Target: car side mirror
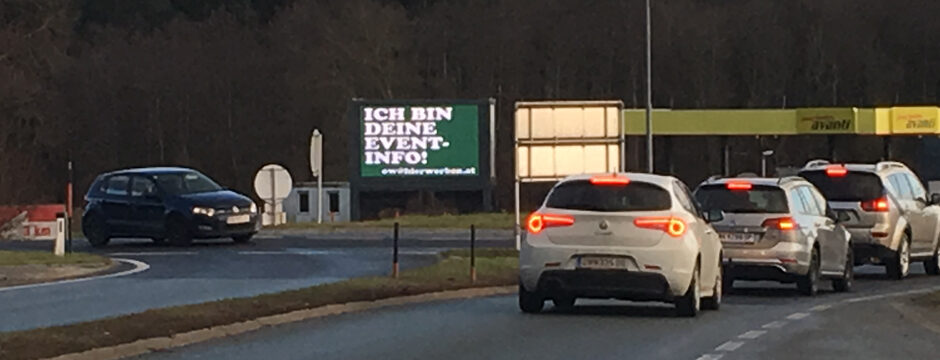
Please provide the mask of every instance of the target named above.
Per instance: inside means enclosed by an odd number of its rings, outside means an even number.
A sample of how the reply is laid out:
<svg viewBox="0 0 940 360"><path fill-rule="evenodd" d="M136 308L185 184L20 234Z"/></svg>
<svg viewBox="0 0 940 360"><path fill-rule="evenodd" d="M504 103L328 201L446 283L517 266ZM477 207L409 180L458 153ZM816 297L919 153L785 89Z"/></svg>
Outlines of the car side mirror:
<svg viewBox="0 0 940 360"><path fill-rule="evenodd" d="M717 209L711 209L704 212L702 216L705 221L709 223L719 222L724 220L724 211Z"/></svg>

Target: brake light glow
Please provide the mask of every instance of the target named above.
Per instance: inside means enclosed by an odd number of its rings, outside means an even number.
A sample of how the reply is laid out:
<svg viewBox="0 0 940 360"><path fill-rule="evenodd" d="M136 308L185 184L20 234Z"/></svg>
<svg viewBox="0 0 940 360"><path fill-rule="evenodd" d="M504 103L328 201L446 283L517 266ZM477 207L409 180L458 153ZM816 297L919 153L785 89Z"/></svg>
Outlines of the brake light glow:
<svg viewBox="0 0 940 360"><path fill-rule="evenodd" d="M529 232L533 234L539 234L543 229L551 227L556 227L569 226L574 224L574 217L567 215L561 215L547 214L533 213L526 219L526 227Z"/></svg>
<svg viewBox="0 0 940 360"><path fill-rule="evenodd" d="M828 177L843 177L847 175L848 171L844 166L836 165L827 166L825 171Z"/></svg>
<svg viewBox="0 0 940 360"><path fill-rule="evenodd" d="M860 205L863 210L869 212L886 212L890 209L887 197L883 197L874 200L866 201L861 202Z"/></svg>
<svg viewBox="0 0 940 360"><path fill-rule="evenodd" d="M590 179L590 183L593 185L614 186L624 186L630 184L630 179L626 177L612 176L595 176Z"/></svg>
<svg viewBox="0 0 940 360"><path fill-rule="evenodd" d="M726 183L726 186L728 190L751 190L753 186L751 183L742 181L732 181Z"/></svg>
<svg viewBox="0 0 940 360"><path fill-rule="evenodd" d="M783 217L779 218L768 219L763 222L761 226L768 228L774 228L783 231L797 229L797 225L794 220L790 217Z"/></svg>
<svg viewBox="0 0 940 360"><path fill-rule="evenodd" d="M685 222L679 218L671 217L643 217L634 219L634 225L639 228L654 229L663 231L673 237L681 237L685 232L687 227Z"/></svg>

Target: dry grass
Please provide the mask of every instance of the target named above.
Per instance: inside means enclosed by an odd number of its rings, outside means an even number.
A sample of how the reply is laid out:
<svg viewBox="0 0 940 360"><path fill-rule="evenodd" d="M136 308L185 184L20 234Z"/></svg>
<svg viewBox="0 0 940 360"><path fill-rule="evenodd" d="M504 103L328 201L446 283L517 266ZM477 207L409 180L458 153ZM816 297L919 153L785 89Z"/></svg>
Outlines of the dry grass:
<svg viewBox="0 0 940 360"><path fill-rule="evenodd" d="M0 251L0 266L36 265L106 265L110 263L109 259L104 257L90 254L80 253L71 253L61 257L55 256L52 252L30 251Z"/></svg>

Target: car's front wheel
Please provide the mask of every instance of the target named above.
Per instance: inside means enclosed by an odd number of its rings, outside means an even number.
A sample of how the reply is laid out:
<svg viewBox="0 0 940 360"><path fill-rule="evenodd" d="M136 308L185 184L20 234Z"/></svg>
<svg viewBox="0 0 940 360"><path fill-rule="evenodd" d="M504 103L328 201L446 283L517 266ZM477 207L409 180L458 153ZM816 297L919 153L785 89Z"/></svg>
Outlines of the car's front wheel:
<svg viewBox="0 0 940 360"><path fill-rule="evenodd" d="M810 266L807 272L807 274L798 279L797 284L798 289L803 295L810 296L815 296L818 291L818 285L820 274L820 254L817 248L814 247L811 254L811 259Z"/></svg>
<svg viewBox="0 0 940 360"><path fill-rule="evenodd" d="M519 284L518 299L520 310L525 313L537 313L541 312L544 306L544 301L545 299L534 292L527 291L521 283Z"/></svg>
<svg viewBox="0 0 940 360"><path fill-rule="evenodd" d="M850 245L847 250L846 262L845 262L843 274L841 278L832 280L832 285L834 290L838 292L846 292L851 291L853 279L854 279L854 256Z"/></svg>
<svg viewBox="0 0 940 360"><path fill-rule="evenodd" d="M932 257L924 261L925 272L930 275L940 275L940 244L939 242L934 251Z"/></svg>
<svg viewBox="0 0 940 360"><path fill-rule="evenodd" d="M106 246L110 240L110 231L107 226L107 225L102 217L96 214L91 214L83 220L83 232L91 246L98 248Z"/></svg>
<svg viewBox="0 0 940 360"><path fill-rule="evenodd" d="M701 301L699 280L700 274L699 266L696 266L689 287L685 294L675 300L675 306L677 315L684 317L696 317L701 307Z"/></svg>
<svg viewBox="0 0 940 360"><path fill-rule="evenodd" d="M723 279L723 266L719 263L716 279L713 291L713 295L709 297L702 299L702 308L706 310L719 310L722 300L722 295L724 284Z"/></svg>
<svg viewBox="0 0 940 360"><path fill-rule="evenodd" d="M890 259L886 269L888 277L896 280L900 280L906 277L909 273L910 261L909 235L904 234L894 257Z"/></svg>
<svg viewBox="0 0 940 360"><path fill-rule="evenodd" d="M191 245L193 236L192 231L187 221L180 216L171 216L166 223L166 238L172 245L179 246L187 246Z"/></svg>

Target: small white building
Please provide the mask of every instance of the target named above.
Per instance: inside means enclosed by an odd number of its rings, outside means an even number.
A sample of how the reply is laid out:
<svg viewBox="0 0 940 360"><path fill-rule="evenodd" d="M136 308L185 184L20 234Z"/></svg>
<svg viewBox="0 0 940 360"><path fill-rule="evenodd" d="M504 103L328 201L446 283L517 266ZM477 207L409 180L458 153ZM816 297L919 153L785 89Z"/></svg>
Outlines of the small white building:
<svg viewBox="0 0 940 360"><path fill-rule="evenodd" d="M318 191L316 182L297 183L284 201L283 206L288 222L317 222ZM349 182L323 182L323 223L338 222L346 222L350 220L350 195Z"/></svg>

